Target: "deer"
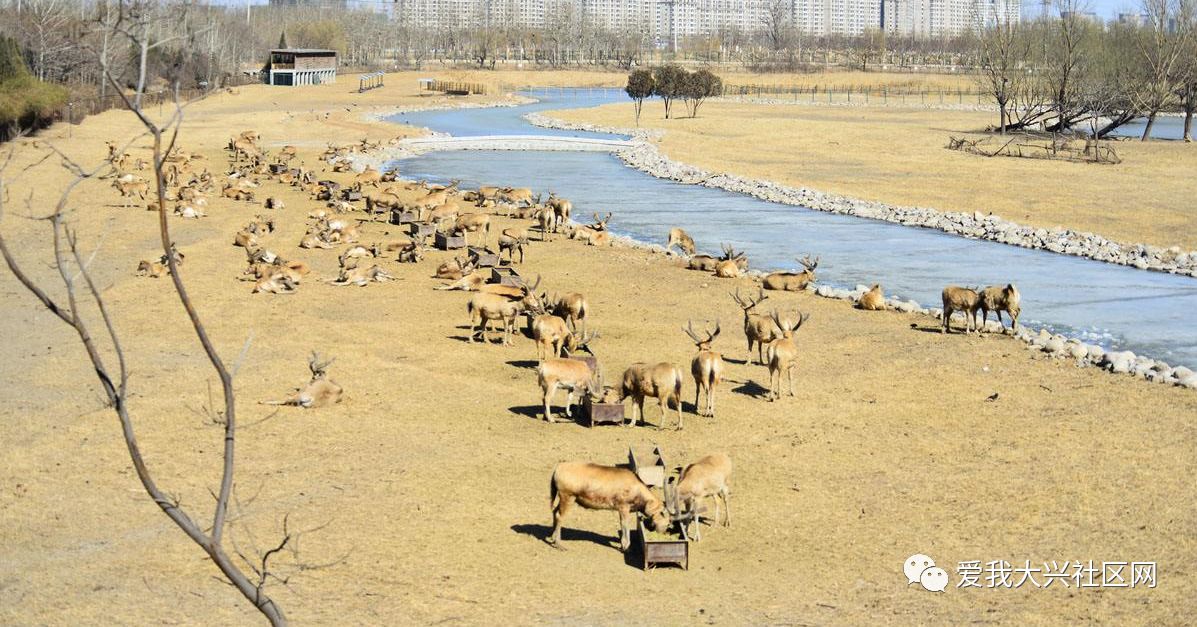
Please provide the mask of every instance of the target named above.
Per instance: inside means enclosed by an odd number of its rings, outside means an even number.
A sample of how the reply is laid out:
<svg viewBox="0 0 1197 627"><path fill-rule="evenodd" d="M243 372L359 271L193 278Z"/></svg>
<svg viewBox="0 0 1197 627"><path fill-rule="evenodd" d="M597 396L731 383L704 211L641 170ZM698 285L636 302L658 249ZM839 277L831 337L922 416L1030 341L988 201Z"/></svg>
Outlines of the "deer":
<svg viewBox="0 0 1197 627"><path fill-rule="evenodd" d="M669 232L666 247L666 251L676 245L684 253L689 256L694 255L696 249L694 240L686 231L678 227L673 227Z"/></svg>
<svg viewBox="0 0 1197 627"><path fill-rule="evenodd" d="M713 272L716 277L723 278L738 278L747 268L747 259L742 251L738 253L729 245L723 245L724 254L722 259L716 264Z"/></svg>
<svg viewBox="0 0 1197 627"><path fill-rule="evenodd" d="M941 333L951 332L950 320L953 313L959 311L965 313L965 333L971 333L976 326L976 315L981 306L981 295L974 289L949 285L942 290L942 303L943 307Z"/></svg>
<svg viewBox="0 0 1197 627"><path fill-rule="evenodd" d="M638 414L641 425L645 423L644 402L647 397L658 398L661 409L661 424L656 428L661 429L666 421L666 415L670 401L676 405L678 420L676 430L681 430L683 426L681 399L683 376L681 370L669 362L662 362L652 365L642 362L637 362L628 367L623 374L619 403L630 397L634 400L631 422L624 426L635 426Z"/></svg>
<svg viewBox="0 0 1197 627"><path fill-rule="evenodd" d="M554 297L552 304L553 312L568 322L571 330L577 332L580 322L582 333L586 332L586 321L589 311L588 303L584 295L574 292L566 294L558 299Z"/></svg>
<svg viewBox="0 0 1197 627"><path fill-rule="evenodd" d="M270 272L258 279L252 293L290 294L295 292L298 284L287 272Z"/></svg>
<svg viewBox="0 0 1197 627"><path fill-rule="evenodd" d="M473 262L461 256L457 256L452 260L441 263L437 268L434 278L454 280L458 280L474 271L474 266Z"/></svg>
<svg viewBox="0 0 1197 627"><path fill-rule="evenodd" d="M483 213L466 213L458 215L454 224L453 231L461 233L465 237L467 246L469 243L469 233L476 233L481 232L483 237L482 242L484 247L488 245L490 229L490 215Z"/></svg>
<svg viewBox="0 0 1197 627"><path fill-rule="evenodd" d="M556 213L550 208L545 206L537 209L535 215L541 234L541 241L552 241L552 234L556 232Z"/></svg>
<svg viewBox="0 0 1197 627"><path fill-rule="evenodd" d="M407 244L400 249L396 260L400 263L417 263L422 261L424 257L424 247L422 242L412 241Z"/></svg>
<svg viewBox="0 0 1197 627"><path fill-rule="evenodd" d="M207 214L200 210L188 204L180 203L174 207L174 214L184 219L197 219L205 217Z"/></svg>
<svg viewBox="0 0 1197 627"><path fill-rule="evenodd" d="M698 351L691 363L691 371L695 384L695 410L698 415L703 416L715 417L715 390L721 382L724 364L721 354L711 350L712 343L720 333L722 327L717 320L714 332L707 332L705 337L700 336L693 330L692 321L688 321L687 327L682 330L694 341ZM703 406L699 404L700 392L706 391L706 402Z"/></svg>
<svg viewBox="0 0 1197 627"><path fill-rule="evenodd" d="M740 297L738 287L736 292L730 295L742 309L744 318L744 331L748 344L748 352L744 363L751 363L751 354L754 344L757 346L758 356L758 363L765 364L764 351L764 346L777 337L774 324L768 316L754 313L755 307L769 297L761 289L756 299Z"/></svg>
<svg viewBox="0 0 1197 627"><path fill-rule="evenodd" d="M366 185L378 188L382 179L381 173L372 166L368 166L364 170L353 177L352 184L355 189L359 190Z"/></svg>
<svg viewBox="0 0 1197 627"><path fill-rule="evenodd" d="M539 204L539 196L534 198L532 190L528 188L516 188L506 187L498 192L495 199L507 203L518 206L522 205Z"/></svg>
<svg viewBox="0 0 1197 627"><path fill-rule="evenodd" d="M710 255L704 254L692 255L687 262L687 269L708 272L713 272L722 260L716 258Z"/></svg>
<svg viewBox="0 0 1197 627"><path fill-rule="evenodd" d="M159 278L170 273L169 267L162 263L141 260L137 268L137 276L146 276L152 278Z"/></svg>
<svg viewBox="0 0 1197 627"><path fill-rule="evenodd" d="M264 202L264 206L266 209L277 210L281 210L285 209L285 205L282 200L275 197L267 197Z"/></svg>
<svg viewBox="0 0 1197 627"><path fill-rule="evenodd" d="M519 263L523 265L525 257L525 249L528 244L528 238L526 230L510 228L504 229L498 239L498 245L500 257L505 253L507 254L508 262L514 264L514 255L518 252L520 259Z"/></svg>
<svg viewBox="0 0 1197 627"><path fill-rule="evenodd" d="M550 500L553 516L553 528L547 541L551 545L560 549L561 527L566 517L575 504L587 509L598 510L614 510L618 512L620 524L620 549L625 552L631 547L630 527L635 523L634 514L639 514L647 519L647 527L657 531L665 531L671 523L671 519L659 497L630 469L579 462L562 462L555 467L550 482Z"/></svg>
<svg viewBox="0 0 1197 627"><path fill-rule="evenodd" d="M572 202L556 196L555 193L550 191L550 195L545 205L552 210L555 215L554 224L554 232L560 226L569 222L572 209Z"/></svg>
<svg viewBox="0 0 1197 627"><path fill-rule="evenodd" d="M460 207L455 201L449 201L429 210L424 217L424 221L440 226L442 222L454 221L455 225L460 213Z"/></svg>
<svg viewBox="0 0 1197 627"><path fill-rule="evenodd" d="M781 373L785 370L788 381L788 391L790 396L794 396L793 383L793 372L797 364L798 350L793 338L794 333L809 319L809 314L803 314L798 310L796 321L782 320L775 310L771 315L772 321L781 332L781 337L771 342L768 347L770 382L770 389L769 400L774 401L780 397Z"/></svg>
<svg viewBox="0 0 1197 627"><path fill-rule="evenodd" d="M308 384L301 388L297 388L297 393L283 401L263 401L259 404L270 405L294 406L306 409L314 409L334 405L342 401L343 388L327 376L327 370L330 365L335 362L335 358L325 361L321 361L319 353L314 351L309 358L308 363L312 376Z"/></svg>
<svg viewBox="0 0 1197 627"><path fill-rule="evenodd" d="M1005 325L1002 319L1002 311L1007 312L1011 318L1011 326L1010 330L1012 334L1017 331L1020 312L1020 295L1015 285L1011 283L1004 286L989 286L981 291L979 305L982 316L981 323L983 327L988 318L988 312L993 311L997 316L999 322L1002 326L1002 333L1005 334Z"/></svg>
<svg viewBox="0 0 1197 627"><path fill-rule="evenodd" d="M126 180L120 178L113 180L113 187L117 189L121 197L126 201L124 206L127 207L131 206L134 195L140 200L144 202L149 191L149 186L146 180L137 177L133 177Z"/></svg>
<svg viewBox="0 0 1197 627"><path fill-rule="evenodd" d="M610 220L612 216L612 212L608 212L605 217L600 218L598 213L594 211L593 215L595 222L585 226L593 231L603 232L607 230L607 224Z"/></svg>
<svg viewBox="0 0 1197 627"><path fill-rule="evenodd" d="M576 394L581 398L588 398L593 402L600 401L604 390L601 373L592 371L586 362L574 359L557 357L547 357L537 366L537 379L542 392L543 418L546 422L553 423L557 422L551 410L551 403L558 389L563 387L568 393L563 412L567 419L572 418L571 408Z"/></svg>
<svg viewBox="0 0 1197 627"><path fill-rule="evenodd" d="M342 268L338 277L327 282L335 285L342 286L354 285L363 287L372 282L386 282L395 278L377 265L372 265L368 267L359 267L355 259L349 260L349 264Z"/></svg>
<svg viewBox="0 0 1197 627"><path fill-rule="evenodd" d="M685 511L694 513L695 532L694 541L701 541L701 525L698 520L697 509L702 499L710 497L714 503L714 523L719 525L719 503L722 499L724 515L723 526L730 526L730 510L727 500L729 492L727 481L732 471L732 461L726 453L715 453L706 456L694 463L687 466L682 470L676 489L677 501Z"/></svg>
<svg viewBox="0 0 1197 627"><path fill-rule="evenodd" d="M542 314L535 317L531 322L532 335L537 345L537 355L539 360L547 359L550 349L555 357L561 357L563 353L568 354L584 351L594 355L588 344L598 337L598 332L588 335L584 333L580 336L568 328L566 321L557 315L547 314Z"/></svg>
<svg viewBox="0 0 1197 627"><path fill-rule="evenodd" d="M574 239L584 241L591 246L603 247L611 245L611 235L609 231L596 231L588 226L577 226L570 234L570 239Z"/></svg>
<svg viewBox="0 0 1197 627"><path fill-rule="evenodd" d="M807 254L803 259L797 260L805 269L800 272L789 272L785 271L773 272L766 276L763 282L764 290L801 291L805 290L807 285L815 281L815 271L819 264L820 258L818 257L812 261Z"/></svg>
<svg viewBox="0 0 1197 627"><path fill-rule="evenodd" d="M530 288L523 286L517 288L522 296L518 298L512 298L506 295L483 292L474 295L466 306L470 319L470 334L467 340L472 344L476 336L480 335L483 342L487 342L486 333L489 329L491 321L501 321L503 325L501 344L505 346L513 345L510 338L518 317L527 312L538 314L543 313L541 300L534 294L541 280L538 276L536 283Z"/></svg>
<svg viewBox="0 0 1197 627"><path fill-rule="evenodd" d="M858 308L870 311L883 311L887 309L885 302L885 298L880 284L874 284L871 288L860 296L857 303Z"/></svg>
<svg viewBox="0 0 1197 627"><path fill-rule="evenodd" d="M376 258L380 257L383 253L381 244L376 243L369 247L360 244L351 246L345 249L338 257L339 264L343 269L349 259Z"/></svg>

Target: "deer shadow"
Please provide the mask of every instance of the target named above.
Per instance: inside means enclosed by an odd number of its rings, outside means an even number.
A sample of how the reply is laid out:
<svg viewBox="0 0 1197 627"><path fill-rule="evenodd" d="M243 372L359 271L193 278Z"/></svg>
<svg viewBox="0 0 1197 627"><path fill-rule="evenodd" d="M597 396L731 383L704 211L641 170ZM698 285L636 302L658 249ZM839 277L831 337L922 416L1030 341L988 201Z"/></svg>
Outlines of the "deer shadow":
<svg viewBox="0 0 1197 627"><path fill-rule="evenodd" d="M734 393L740 394L756 398L764 398L769 394L769 390L752 380L747 380L731 390Z"/></svg>
<svg viewBox="0 0 1197 627"><path fill-rule="evenodd" d="M519 368L528 369L536 369L539 364L538 360L512 360L506 362L508 365Z"/></svg>
<svg viewBox="0 0 1197 627"><path fill-rule="evenodd" d="M562 527L561 542L572 541L588 541L598 545L619 550L618 537L607 536L590 531ZM539 539L547 544L552 530L551 526L539 524L516 524L511 526L511 530L519 534L526 535Z"/></svg>

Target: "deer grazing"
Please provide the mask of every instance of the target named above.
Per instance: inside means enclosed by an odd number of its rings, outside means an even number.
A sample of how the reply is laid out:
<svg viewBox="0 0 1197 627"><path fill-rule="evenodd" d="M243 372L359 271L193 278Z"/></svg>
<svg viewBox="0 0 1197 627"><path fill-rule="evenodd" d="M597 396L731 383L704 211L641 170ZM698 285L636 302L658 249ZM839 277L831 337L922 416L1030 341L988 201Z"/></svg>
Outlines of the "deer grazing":
<svg viewBox="0 0 1197 627"><path fill-rule="evenodd" d="M715 276L721 278L738 278L743 272L747 270L748 262L743 252L736 252L734 248L729 245L722 245L724 253L723 258L715 265L714 272Z"/></svg>
<svg viewBox="0 0 1197 627"><path fill-rule="evenodd" d="M677 499L684 511L696 513L702 499L711 498L714 504L714 524L719 524L719 503L722 499L724 515L723 526L730 526L730 510L727 500L729 492L727 481L732 471L732 462L726 453L716 453L707 456L694 463L687 466L682 470L676 490ZM701 540L701 525L696 514L694 518L696 532L694 536L695 541Z"/></svg>
<svg viewBox="0 0 1197 627"><path fill-rule="evenodd" d="M769 344L768 349L770 381L770 391L769 400L773 401L780 397L781 373L785 370L788 381L788 391L790 396L794 396L793 383L793 372L797 364L798 351L792 335L809 319L809 314L803 314L798 310L796 320L782 320L776 311L771 314L771 319L783 335Z"/></svg>
<svg viewBox="0 0 1197 627"><path fill-rule="evenodd" d="M456 219L452 230L461 234L465 237L467 246L469 243L469 233L482 233L482 246L488 246L490 230L490 215L483 213L465 213L459 215Z"/></svg>
<svg viewBox="0 0 1197 627"><path fill-rule="evenodd" d="M586 362L568 358L552 357L543 360L537 367L538 383L542 391L543 419L551 424L556 422L551 410L551 402L558 389L562 388L568 391L564 412L567 419L572 418L571 408L576 394L580 399L588 397L592 401L599 401L603 393L602 373L592 372Z"/></svg>
<svg viewBox="0 0 1197 627"><path fill-rule="evenodd" d="M341 402L344 389L328 377L327 372L328 367L334 362L335 358L322 362L318 353L314 351L309 358L309 367L312 377L308 384L302 388L297 388L297 393L287 399L280 401L264 401L260 404L294 406L308 409L312 409L330 406Z"/></svg>
<svg viewBox="0 0 1197 627"><path fill-rule="evenodd" d="M508 228L503 230L498 240L498 245L500 257L506 252L509 263L515 264L514 257L518 251L520 259L519 263L524 264L525 249L528 244L528 236L525 229Z"/></svg>
<svg viewBox="0 0 1197 627"><path fill-rule="evenodd" d="M563 352L570 354L580 351L592 352L589 347L589 343L598 337L598 332L588 335L584 333L580 336L568 328L566 321L557 315L543 314L532 320L532 335L537 345L537 351L538 359L542 360L548 358L551 350L554 357L561 357Z"/></svg>
<svg viewBox="0 0 1197 627"><path fill-rule="evenodd" d="M522 286L515 288L521 296L513 298L504 294L481 292L472 297L467 306L470 322L470 334L467 340L472 343L475 337L480 335L483 342L487 342L486 334L493 320L503 323L502 346L512 346L511 337L518 317L528 312L536 314L543 313L541 301L534 293L540 282L539 276L533 287Z"/></svg>
<svg viewBox="0 0 1197 627"><path fill-rule="evenodd" d="M721 354L711 350L712 343L720 333L721 327L717 321L713 332L707 332L705 337L700 336L693 330L692 321L688 321L688 325L683 329L694 342L698 351L691 363L691 372L695 382L695 410L698 415L715 417L715 390L721 381L724 364ZM703 406L699 404L700 392L706 391L706 402Z"/></svg>
<svg viewBox="0 0 1197 627"><path fill-rule="evenodd" d="M765 364L764 347L777 337L776 328L772 320L766 315L754 313L755 307L769 297L761 289L756 299L740 297L738 287L736 292L730 295L742 309L744 318L744 331L748 344L748 352L744 363L751 363L751 352L755 343L758 353L758 363Z"/></svg>
<svg viewBox="0 0 1197 627"><path fill-rule="evenodd" d="M976 315L981 305L981 296L975 289L955 286L948 286L942 290L942 320L941 333L951 332L950 320L953 313L959 311L965 314L965 332L970 334L976 326Z"/></svg>
<svg viewBox="0 0 1197 627"><path fill-rule="evenodd" d="M681 370L669 362L661 362L655 365L639 362L628 367L623 374L622 383L620 390L620 402L631 396L633 400L633 408L631 422L626 425L636 425L638 414L641 425L645 423L644 402L647 397L658 398L661 409L661 423L657 429L664 427L670 402L676 405L678 418L677 431L683 428L681 397L683 378Z"/></svg>
<svg viewBox="0 0 1197 627"><path fill-rule="evenodd" d="M764 278L763 285L765 290L804 291L809 283L815 282L815 271L819 264L820 257L812 261L808 255L798 261L805 269L800 272L772 272Z"/></svg>
<svg viewBox="0 0 1197 627"><path fill-rule="evenodd" d="M1020 295L1015 285L1011 283L1004 286L988 286L981 292L979 306L982 314L981 325L983 326L987 320L989 311L995 312L1002 327L1002 332L1005 333L1005 327L1002 317L1002 311L1007 312L1011 318L1011 333L1017 332L1018 320L1020 313Z"/></svg>
<svg viewBox="0 0 1197 627"><path fill-rule="evenodd" d="M666 248L668 250L676 245L684 253L689 256L694 255L696 249L694 241L690 235L684 230L675 226L669 232Z"/></svg>
<svg viewBox="0 0 1197 627"><path fill-rule="evenodd" d="M647 525L653 530L664 531L669 527L671 520L660 498L630 469L580 462L562 462L554 468L550 483L550 500L553 516L553 528L547 542L560 549L561 527L566 517L575 504L587 509L598 510L613 510L618 512L620 524L620 546L625 553L631 546L630 528L635 524L634 514L639 514L647 518Z"/></svg>
<svg viewBox="0 0 1197 627"><path fill-rule="evenodd" d="M861 295L857 303L858 307L863 310L876 311L882 311L886 310L885 300L883 292L880 284L874 284L870 289Z"/></svg>

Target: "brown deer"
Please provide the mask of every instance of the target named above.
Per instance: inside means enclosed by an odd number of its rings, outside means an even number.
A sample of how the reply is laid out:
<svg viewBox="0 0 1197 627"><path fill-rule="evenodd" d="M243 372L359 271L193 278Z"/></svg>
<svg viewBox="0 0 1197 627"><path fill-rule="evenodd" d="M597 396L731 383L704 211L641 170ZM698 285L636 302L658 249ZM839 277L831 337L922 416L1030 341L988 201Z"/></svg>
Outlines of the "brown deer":
<svg viewBox="0 0 1197 627"><path fill-rule="evenodd" d="M988 313L992 311L997 315L999 323L1003 325L1002 332L1005 333L1005 327L1001 312L1006 311L1012 319L1010 333L1016 333L1018 326L1018 320L1020 313L1020 295L1015 285L1011 283L1004 286L988 286L981 292L979 305L982 316L981 321L982 328L988 317Z"/></svg>
<svg viewBox="0 0 1197 627"><path fill-rule="evenodd" d="M635 524L634 514L638 513L647 518L648 527L657 531L664 531L670 526L671 520L661 500L634 472L629 469L581 462L562 462L554 468L550 483L550 499L553 515L553 528L547 542L560 549L561 527L566 517L575 504L587 509L598 510L614 510L618 512L620 523L620 546L625 553L631 546L630 528Z"/></svg>
<svg viewBox="0 0 1197 627"><path fill-rule="evenodd" d="M498 245L500 257L506 252L509 263L515 264L514 257L518 251L520 259L519 263L524 264L525 250L528 244L528 238L526 230L509 228L504 230L498 239Z"/></svg>
<svg viewBox="0 0 1197 627"><path fill-rule="evenodd" d="M327 376L327 368L334 362L335 358L322 362L318 353L314 351L309 358L309 367L312 377L308 384L302 388L298 388L296 394L285 400L279 401L264 401L260 404L271 405L284 405L295 406L307 409L319 408L341 403L343 388Z"/></svg>
<svg viewBox="0 0 1197 627"><path fill-rule="evenodd" d="M516 326L516 319L528 311L536 314L543 313L540 300L534 293L540 282L540 277L531 288L522 285L519 289L522 296L514 299L505 295L482 292L472 297L467 306L467 311L470 318L470 334L467 341L473 343L475 337L481 335L482 342L487 342L486 333L489 329L491 321L500 321L503 325L502 338L501 342L503 346L512 346L511 335Z"/></svg>
<svg viewBox="0 0 1197 627"><path fill-rule="evenodd" d="M885 300L883 292L880 284L874 284L869 290L862 294L857 303L858 307L863 310L876 311L882 311L886 310Z"/></svg>
<svg viewBox="0 0 1197 627"><path fill-rule="evenodd" d="M951 332L950 321L953 312L958 311L965 313L965 332L970 334L976 326L976 315L981 305L981 296L975 289L955 286L947 286L942 292L942 303L943 307L941 333Z"/></svg>
<svg viewBox="0 0 1197 627"><path fill-rule="evenodd" d="M576 394L582 398L589 397L591 401L600 401L603 391L602 377L600 372L592 372L586 362L576 359L554 357L543 360L537 367L538 382L542 391L543 417L546 422L552 423L556 422L551 410L551 402L559 387L568 391L564 412L566 418L572 418L571 408Z"/></svg>
<svg viewBox="0 0 1197 627"><path fill-rule="evenodd" d="M482 233L482 246L488 246L490 230L490 215L482 213L465 213L459 215L456 219L454 224L453 231L463 234L466 240L466 244L469 245L469 233Z"/></svg>
<svg viewBox="0 0 1197 627"><path fill-rule="evenodd" d="M764 289L769 290L800 291L805 290L807 285L815 281L815 271L819 264L820 257L812 261L808 255L798 261L805 269L800 272L773 272L766 276L763 282Z"/></svg>
<svg viewBox="0 0 1197 627"><path fill-rule="evenodd" d="M457 256L452 260L441 263L437 269L434 278L454 280L459 280L464 276L473 272L474 268L473 262L461 256Z"/></svg>
<svg viewBox="0 0 1197 627"><path fill-rule="evenodd" d="M675 226L669 232L666 248L667 250L676 245L684 254L692 256L695 252L695 243L691 236L684 230Z"/></svg>
<svg viewBox="0 0 1197 627"><path fill-rule="evenodd" d="M572 210L572 202L563 198L557 197L554 192L550 191L550 195L545 204L552 210L555 215L554 224L554 231L562 225L569 223Z"/></svg>
<svg viewBox="0 0 1197 627"><path fill-rule="evenodd" d="M748 352L744 363L752 363L751 352L755 343L758 353L758 363L765 364L764 346L777 337L776 328L770 318L766 315L754 313L755 307L769 297L761 289L756 299L740 297L738 287L736 292L730 295L742 309L744 318L744 331L748 344Z"/></svg>
<svg viewBox="0 0 1197 627"><path fill-rule="evenodd" d="M580 322L582 332L585 333L586 327L586 321L589 311L588 302L583 294L574 292L566 294L559 299L554 298L552 305L553 312L567 321L574 332L578 331Z"/></svg>
<svg viewBox="0 0 1197 627"><path fill-rule="evenodd" d="M747 270L748 261L743 252L736 252L734 248L729 245L722 245L724 254L721 260L716 264L713 272L716 277L723 278L738 278L743 272Z"/></svg>
<svg viewBox="0 0 1197 627"><path fill-rule="evenodd" d="M717 320L714 332L705 332L706 336L702 337L695 333L692 326L692 321L688 321L688 325L683 329L694 342L698 351L691 363L691 372L695 382L695 410L698 415L715 417L715 390L721 381L724 364L721 354L711 350L712 343L720 333L722 327ZM700 394L704 389L706 393L706 405L699 405Z"/></svg>
<svg viewBox="0 0 1197 627"><path fill-rule="evenodd" d="M771 314L772 321L781 332L782 336L769 344L768 349L770 381L770 391L769 400L773 401L780 397L781 374L784 369L787 375L789 396L794 396L793 383L793 372L797 364L798 350L792 335L809 319L809 314L802 314L799 310L795 321L782 320L776 311Z"/></svg>
<svg viewBox="0 0 1197 627"><path fill-rule="evenodd" d="M714 504L714 524L719 524L719 504L722 499L724 515L723 526L730 526L730 510L727 500L729 492L727 481L732 471L732 462L726 453L716 453L707 456L694 463L687 466L682 470L676 489L678 502L686 512L694 512L695 533L694 537L695 541L701 540L701 525L697 516L697 507L702 499L710 497Z"/></svg>
<svg viewBox="0 0 1197 627"><path fill-rule="evenodd" d="M666 415L670 402L676 405L678 418L677 431L683 428L681 400L681 391L684 378L680 369L666 361L654 365L638 362L627 368L623 375L619 401L622 402L630 396L633 400L633 408L631 422L626 424L635 426L638 413L640 423L645 424L644 409L644 402L647 397L658 398L661 409L661 423L658 428L662 428L667 419Z"/></svg>

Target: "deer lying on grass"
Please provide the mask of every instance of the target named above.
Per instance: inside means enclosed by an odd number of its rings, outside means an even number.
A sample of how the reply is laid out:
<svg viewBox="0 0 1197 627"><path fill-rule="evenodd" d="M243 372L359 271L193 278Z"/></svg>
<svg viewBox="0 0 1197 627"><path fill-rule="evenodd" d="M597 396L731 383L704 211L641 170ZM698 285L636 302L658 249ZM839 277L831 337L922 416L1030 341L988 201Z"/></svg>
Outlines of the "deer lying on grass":
<svg viewBox="0 0 1197 627"><path fill-rule="evenodd" d="M474 271L474 264L467 259L461 256L457 256L452 260L441 263L434 274L434 278L454 280L458 280Z"/></svg>
<svg viewBox="0 0 1197 627"><path fill-rule="evenodd" d="M512 346L511 337L518 317L528 312L536 314L543 313L541 301L534 293L540 282L540 276L532 287L522 286L516 288L520 296L514 299L508 295L482 292L472 297L467 306L470 322L470 334L467 341L473 343L475 337L480 335L484 343L488 341L486 336L492 321L500 321L503 325L502 338L501 342L503 346Z"/></svg>
<svg viewBox="0 0 1197 627"><path fill-rule="evenodd" d="M363 287L372 282L386 282L395 278L377 265L372 265L368 267L359 267L356 260L348 260L348 265L342 268L338 277L328 282L340 286L354 285Z"/></svg>
<svg viewBox="0 0 1197 627"><path fill-rule="evenodd" d="M738 287L736 293L730 295L742 309L744 318L744 331L748 344L748 352L744 363L751 363L751 353L755 343L758 353L758 363L765 364L764 351L765 345L777 338L776 328L770 318L766 315L758 314L753 311L757 305L768 298L761 289L756 299L740 297Z"/></svg>
<svg viewBox="0 0 1197 627"><path fill-rule="evenodd" d="M581 400L588 397L592 402L599 402L603 393L602 373L591 371L586 362L569 358L549 357L540 362L537 368L538 383L542 391L543 419L551 424L557 422L551 410L551 403L558 389L565 389L568 393L563 413L568 420L572 418L571 408L574 404L575 394Z"/></svg>
<svg viewBox="0 0 1197 627"><path fill-rule="evenodd" d="M553 529L548 539L548 543L560 549L561 526L575 503L586 509L599 510L614 510L618 512L620 524L620 547L625 552L631 547L630 530L635 523L634 513L645 517L649 528L658 531L666 531L671 521L660 498L632 471L628 469L582 462L562 462L555 467L550 481L550 499L553 516Z"/></svg>
<svg viewBox="0 0 1197 627"><path fill-rule="evenodd" d="M254 201L254 193L250 190L245 189L242 187L226 183L222 187L222 196L237 201Z"/></svg>
<svg viewBox="0 0 1197 627"><path fill-rule="evenodd" d="M951 332L950 320L953 313L957 311L963 312L965 316L965 332L970 334L976 326L976 315L981 305L981 295L974 289L955 286L947 286L942 292L942 303L943 307L941 333Z"/></svg>
<svg viewBox="0 0 1197 627"><path fill-rule="evenodd" d="M687 262L687 269L708 272L713 272L721 260L706 254L701 254L697 255L692 255Z"/></svg>
<svg viewBox="0 0 1197 627"><path fill-rule="evenodd" d="M787 376L789 396L794 396L793 383L793 372L797 364L798 351L792 335L809 319L809 314L803 314L798 310L796 321L782 320L776 311L771 314L771 319L783 335L768 345L768 350L770 381L770 391L769 400L773 401L780 397L781 372L785 371Z"/></svg>
<svg viewBox="0 0 1197 627"><path fill-rule="evenodd" d="M117 189L121 196L126 202L124 206L131 207L133 196L144 202L149 191L149 187L148 182L138 177L129 178L126 181L123 177L113 180L113 187Z"/></svg>
<svg viewBox="0 0 1197 627"><path fill-rule="evenodd" d="M701 541L701 525L696 513L702 499L711 498L714 504L713 524L719 524L719 503L722 499L724 514L723 526L730 526L730 510L727 500L729 492L727 481L732 471L732 462L726 453L716 453L707 456L694 463L687 466L682 470L676 490L678 502L683 511L695 513L694 519L695 527L694 541Z"/></svg>
<svg viewBox="0 0 1197 627"><path fill-rule="evenodd" d="M713 272L716 277L723 278L738 278L741 274L747 270L748 262L743 252L737 252L729 245L723 245L724 254L722 259L716 264Z"/></svg>
<svg viewBox="0 0 1197 627"><path fill-rule="evenodd" d="M1020 312L1020 295L1015 285L1011 283L1004 286L988 286L981 292L979 304L982 316L981 321L982 328L988 318L989 311L995 312L1002 327L1002 332L1005 333L1005 327L1001 312L1006 311L1010 316L1012 321L1010 330L1012 334L1017 331Z"/></svg>
<svg viewBox="0 0 1197 627"><path fill-rule="evenodd" d="M589 313L588 302L583 294L574 292L566 294L559 299L554 298L552 304L553 313L567 321L571 329L576 332L579 328L580 322L582 333L586 332L586 319Z"/></svg>
<svg viewBox="0 0 1197 627"><path fill-rule="evenodd" d="M282 272L271 272L258 279L252 292L253 293L290 294L296 291L298 284L288 273Z"/></svg>
<svg viewBox="0 0 1197 627"><path fill-rule="evenodd" d="M610 245L611 241L611 235L609 231L596 231L587 226L579 226L570 233L570 238L586 242L589 246L605 247Z"/></svg>
<svg viewBox="0 0 1197 627"><path fill-rule="evenodd" d="M694 255L696 249L694 241L690 235L684 230L675 226L669 232L666 248L668 250L676 245L684 253L689 256Z"/></svg>
<svg viewBox="0 0 1197 627"><path fill-rule="evenodd" d="M143 260L138 264L137 273L138 276L147 276L151 278L159 278L165 275L169 274L169 267L162 263Z"/></svg>
<svg viewBox="0 0 1197 627"><path fill-rule="evenodd" d="M805 290L807 285L815 281L815 271L819 264L820 257L812 261L808 255L798 261L805 269L800 272L773 272L766 276L763 282L764 289L769 290L800 291Z"/></svg>
<svg viewBox="0 0 1197 627"><path fill-rule="evenodd" d="M883 292L880 284L874 284L869 290L862 294L857 303L859 309L872 311L883 311L887 309Z"/></svg>
<svg viewBox="0 0 1197 627"><path fill-rule="evenodd" d="M607 230L607 225L613 215L609 211L604 218L600 218L598 213L594 211L593 216L595 221L585 227L592 231L601 232Z"/></svg>
<svg viewBox="0 0 1197 627"><path fill-rule="evenodd" d="M528 244L528 238L526 230L522 229L509 228L503 230L498 240L499 253L500 257L506 252L509 263L516 263L514 260L515 253L518 252L520 259L519 263L523 264L525 256L525 248Z"/></svg>
<svg viewBox="0 0 1197 627"><path fill-rule="evenodd" d="M408 243L398 250L397 261L400 263L417 263L422 261L424 257L424 249L422 242L413 241Z"/></svg>
<svg viewBox="0 0 1197 627"><path fill-rule="evenodd" d="M297 393L288 399L281 401L265 401L260 404L269 405L284 405L301 407L305 409L327 407L341 402L344 389L328 377L327 368L334 362L335 358L322 362L318 353L314 351L309 359L309 368L312 374L311 380L305 387L297 389Z"/></svg>
<svg viewBox="0 0 1197 627"><path fill-rule="evenodd" d="M206 216L206 213L189 204L180 203L175 206L174 210L174 214L184 219L198 219Z"/></svg>
<svg viewBox="0 0 1197 627"><path fill-rule="evenodd" d="M340 267L344 267L349 259L379 258L383 253L381 244L376 243L368 247L359 244L351 246L345 249L338 257Z"/></svg>
<svg viewBox="0 0 1197 627"><path fill-rule="evenodd" d="M654 365L639 362L633 364L624 371L620 393L620 402L629 397L633 398L633 408L631 422L625 424L635 426L638 414L641 425L646 422L644 414L644 402L647 397L658 398L661 409L661 423L657 429L663 428L667 419L666 415L671 402L676 405L678 418L677 431L683 428L681 401L683 377L681 370L669 362L661 362Z"/></svg>
<svg viewBox="0 0 1197 627"><path fill-rule="evenodd" d="M693 331L692 322L688 322L688 326L683 329L694 342L698 351L691 363L691 372L695 382L695 410L698 415L715 417L715 390L721 381L724 364L721 354L711 350L712 342L720 334L721 326L717 321L713 332L706 332L705 339ZM706 405L699 405L700 393L706 391Z"/></svg>

